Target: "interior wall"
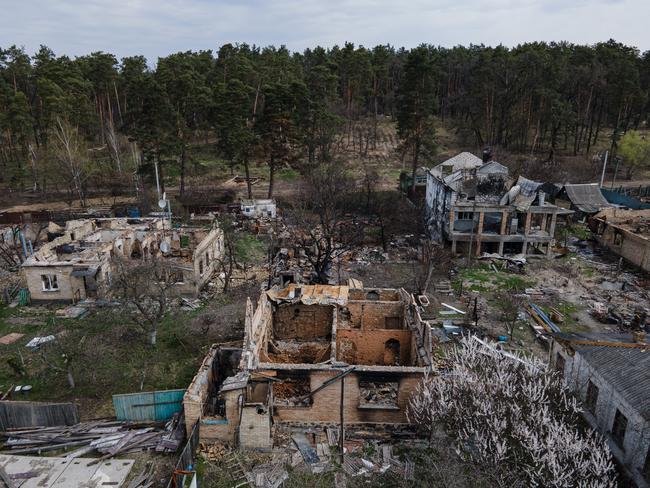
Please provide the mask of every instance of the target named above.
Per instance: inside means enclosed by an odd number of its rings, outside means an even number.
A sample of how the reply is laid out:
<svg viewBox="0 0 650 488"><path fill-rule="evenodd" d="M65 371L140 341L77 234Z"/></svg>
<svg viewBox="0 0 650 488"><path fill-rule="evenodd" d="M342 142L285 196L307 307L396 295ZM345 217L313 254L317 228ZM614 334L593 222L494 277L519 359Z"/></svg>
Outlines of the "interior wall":
<svg viewBox="0 0 650 488"><path fill-rule="evenodd" d="M375 329L370 332L362 330L338 329L336 338L337 346L337 360L344 361L349 364L368 365L394 365L394 363L386 364L391 355L386 346L388 340L399 341L399 366L411 366L411 346L412 332L408 330L385 330Z"/></svg>
<svg viewBox="0 0 650 488"><path fill-rule="evenodd" d="M274 338L282 340L308 340L323 339L331 335L332 330L333 312L333 307L324 305L305 305L301 303L297 304L280 305L273 315L273 334Z"/></svg>
<svg viewBox="0 0 650 488"><path fill-rule="evenodd" d="M401 329L403 326L403 311L404 307L402 303L397 301L384 302L360 301L349 301L347 307L349 314L348 326L354 328L361 328L364 330L385 329L394 327ZM400 319L398 321L392 320L396 318ZM386 318L392 319L387 321Z"/></svg>

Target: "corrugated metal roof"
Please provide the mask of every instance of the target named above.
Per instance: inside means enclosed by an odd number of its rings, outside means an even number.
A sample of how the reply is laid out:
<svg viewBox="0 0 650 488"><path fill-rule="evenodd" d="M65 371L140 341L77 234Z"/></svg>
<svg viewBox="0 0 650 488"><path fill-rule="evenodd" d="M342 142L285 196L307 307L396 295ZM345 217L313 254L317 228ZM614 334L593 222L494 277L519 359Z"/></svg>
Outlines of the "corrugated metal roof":
<svg viewBox="0 0 650 488"><path fill-rule="evenodd" d="M611 386L618 393L647 420L650 420L650 350L633 348L581 345L572 345L593 369L597 371Z"/></svg>
<svg viewBox="0 0 650 488"><path fill-rule="evenodd" d="M275 287L267 292L267 296L272 300L277 302L282 301L294 303L299 301L306 305L320 304L321 305L338 305L343 306L348 303L349 287L345 286L319 285L307 285L289 284L283 290Z"/></svg>
<svg viewBox="0 0 650 488"><path fill-rule="evenodd" d="M595 183L591 184L566 184L564 188L568 197L574 206L584 213L595 213L604 208L612 206L601 193L599 185Z"/></svg>

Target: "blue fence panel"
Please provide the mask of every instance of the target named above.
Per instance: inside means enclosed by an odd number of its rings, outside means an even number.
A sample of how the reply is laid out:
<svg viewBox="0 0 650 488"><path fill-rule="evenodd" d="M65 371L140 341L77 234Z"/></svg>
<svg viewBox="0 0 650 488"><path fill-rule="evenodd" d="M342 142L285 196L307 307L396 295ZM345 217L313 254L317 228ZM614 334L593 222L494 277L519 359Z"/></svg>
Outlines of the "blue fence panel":
<svg viewBox="0 0 650 488"><path fill-rule="evenodd" d="M113 402L116 416L118 420L127 421L164 421L169 419L176 413L180 412L183 407L182 403L185 390L180 388L179 390L170 390L117 395L113 395Z"/></svg>
<svg viewBox="0 0 650 488"><path fill-rule="evenodd" d="M605 189L601 189L602 194L609 203L626 206L628 208L637 210L644 209L650 209L650 204L642 202L635 198L628 195L622 194L615 191Z"/></svg>

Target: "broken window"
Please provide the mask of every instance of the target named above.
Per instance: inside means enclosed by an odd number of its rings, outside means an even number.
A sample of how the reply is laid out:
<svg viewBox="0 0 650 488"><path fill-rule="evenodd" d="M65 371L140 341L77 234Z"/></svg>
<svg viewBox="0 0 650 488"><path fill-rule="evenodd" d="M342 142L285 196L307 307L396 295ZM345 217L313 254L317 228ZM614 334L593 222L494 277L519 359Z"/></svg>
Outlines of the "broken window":
<svg viewBox="0 0 650 488"><path fill-rule="evenodd" d="M596 409L599 391L599 389L590 379L587 386L586 399L586 407L592 414L596 415Z"/></svg>
<svg viewBox="0 0 650 488"><path fill-rule="evenodd" d="M47 274L45 275L41 275L42 285L42 291L58 291L59 289L58 280L57 275L51 274Z"/></svg>
<svg viewBox="0 0 650 488"><path fill-rule="evenodd" d="M312 403L310 379L309 374L289 371L278 371L277 376L278 381L273 383L272 388L273 398L273 402L275 406L298 407L310 407Z"/></svg>
<svg viewBox="0 0 650 488"><path fill-rule="evenodd" d="M621 245L622 243L622 233L618 231L615 231L614 236L614 245Z"/></svg>
<svg viewBox="0 0 650 488"><path fill-rule="evenodd" d="M556 372L558 373L561 378L564 378L565 364L565 360L563 356L558 352L556 357L555 368Z"/></svg>
<svg viewBox="0 0 650 488"><path fill-rule="evenodd" d="M399 317L385 317L385 329L401 329L401 318Z"/></svg>
<svg viewBox="0 0 650 488"><path fill-rule="evenodd" d="M360 397L359 408L392 409L399 409L398 403L399 381L391 378L368 376L359 379L359 385Z"/></svg>
<svg viewBox="0 0 650 488"><path fill-rule="evenodd" d="M624 440L626 432L628 420L621 412L621 411L617 409L614 419L611 433L613 438L620 448L624 450Z"/></svg>
<svg viewBox="0 0 650 488"><path fill-rule="evenodd" d="M373 291L369 291L366 296L366 299L370 301L379 301L380 297L379 293L377 291L371 290Z"/></svg>

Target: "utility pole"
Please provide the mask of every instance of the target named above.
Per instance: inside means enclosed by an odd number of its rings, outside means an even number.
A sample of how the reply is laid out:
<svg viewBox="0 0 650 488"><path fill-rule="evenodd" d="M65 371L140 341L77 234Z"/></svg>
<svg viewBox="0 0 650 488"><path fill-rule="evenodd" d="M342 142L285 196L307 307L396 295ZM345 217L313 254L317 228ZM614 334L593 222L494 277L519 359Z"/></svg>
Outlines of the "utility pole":
<svg viewBox="0 0 650 488"><path fill-rule="evenodd" d="M607 151L606 150L605 155L603 166L600 183L600 188L602 188L604 183L605 173L608 160L608 157L609 151Z"/></svg>
<svg viewBox="0 0 650 488"><path fill-rule="evenodd" d="M620 161L620 157L618 156L614 159L616 159L616 163L615 170L613 178L611 185L611 189L614 189L614 185L616 180L618 170Z"/></svg>
<svg viewBox="0 0 650 488"><path fill-rule="evenodd" d="M161 199L160 188L159 178L158 165L156 158L154 158L155 175L156 177L157 195L159 200Z"/></svg>

